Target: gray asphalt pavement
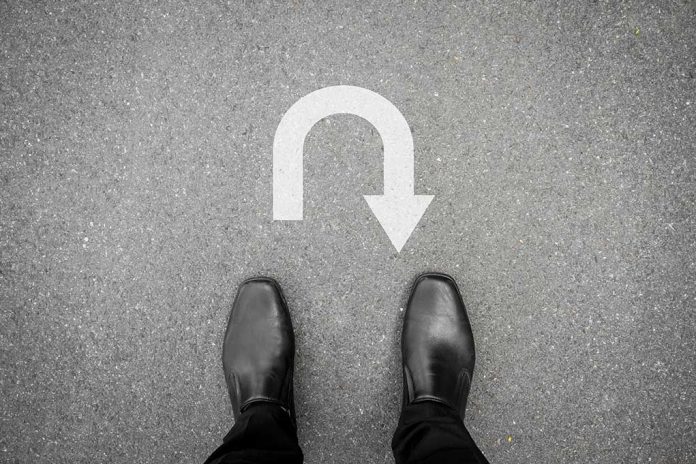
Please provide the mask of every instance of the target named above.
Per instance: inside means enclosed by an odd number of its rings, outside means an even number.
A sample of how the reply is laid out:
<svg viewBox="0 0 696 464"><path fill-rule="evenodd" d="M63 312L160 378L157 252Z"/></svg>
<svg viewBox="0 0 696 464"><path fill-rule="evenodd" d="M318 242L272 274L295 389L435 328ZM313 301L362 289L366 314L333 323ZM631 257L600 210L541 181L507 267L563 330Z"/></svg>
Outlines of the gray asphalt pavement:
<svg viewBox="0 0 696 464"><path fill-rule="evenodd" d="M287 2L33 2L0 1L0 463L202 463L233 423L220 361L224 324L239 282L254 275L271 275L280 281L290 305L297 338L296 391L300 441L308 463L391 463L390 442L401 403L400 324L410 285L419 272L434 270L453 274L462 290L477 341L477 366L465 424L491 463L695 463L696 445L696 3L689 1L304 2ZM382 194L382 141L367 122L351 115L336 115L317 123L305 142L305 206L303 222L272 221L272 141L281 116L297 99L315 90L340 83L371 89L393 102L410 123L415 142L416 194L436 195L404 249L398 255L361 195Z"/></svg>

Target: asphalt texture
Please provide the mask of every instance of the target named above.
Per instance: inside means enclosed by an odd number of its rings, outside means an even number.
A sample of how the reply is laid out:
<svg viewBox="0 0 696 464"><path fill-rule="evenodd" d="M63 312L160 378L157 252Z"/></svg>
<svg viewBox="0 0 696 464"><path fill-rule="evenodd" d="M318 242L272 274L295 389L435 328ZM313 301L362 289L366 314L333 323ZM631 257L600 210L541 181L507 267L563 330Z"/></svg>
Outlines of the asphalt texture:
<svg viewBox="0 0 696 464"><path fill-rule="evenodd" d="M141 463L203 462L233 424L220 359L225 322L239 282L263 274L280 281L291 309L297 338L296 391L300 441L308 463L388 463L401 400L399 340L403 310L413 279L424 270L451 273L462 290L477 342L477 365L465 424L491 463L696 463L696 7L693 1L554 1L440 2L0 2L0 463L86 462ZM305 141L305 216L302 222L272 221L272 140L281 116L300 96L338 83L367 88L391 100L405 116L414 134L417 194L436 195L403 251L397 254L361 195L382 193L382 143L366 120L338 114L318 123Z"/></svg>

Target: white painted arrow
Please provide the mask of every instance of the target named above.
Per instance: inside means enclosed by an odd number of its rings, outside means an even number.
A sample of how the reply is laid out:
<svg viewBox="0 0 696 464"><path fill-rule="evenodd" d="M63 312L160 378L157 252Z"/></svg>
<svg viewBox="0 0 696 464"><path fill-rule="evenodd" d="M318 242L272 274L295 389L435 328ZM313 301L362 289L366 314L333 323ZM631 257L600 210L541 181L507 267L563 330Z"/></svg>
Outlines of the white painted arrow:
<svg viewBox="0 0 696 464"><path fill-rule="evenodd" d="M315 91L301 98L286 112L276 130L273 146L273 220L303 220L303 150L305 137L318 121L333 114L353 114L370 122L380 134L384 148L384 195L364 195L365 199L398 252L403 248L432 199L433 195L414 195L414 152L412 136L407 121L392 103L378 94L363 88L351 86L332 86Z"/></svg>

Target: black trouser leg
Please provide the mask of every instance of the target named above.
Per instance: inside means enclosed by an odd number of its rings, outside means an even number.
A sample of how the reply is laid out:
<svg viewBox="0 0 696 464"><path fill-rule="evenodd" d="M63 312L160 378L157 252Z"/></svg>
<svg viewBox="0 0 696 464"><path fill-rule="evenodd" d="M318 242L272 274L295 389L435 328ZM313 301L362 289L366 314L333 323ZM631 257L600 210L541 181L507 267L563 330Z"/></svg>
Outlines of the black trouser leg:
<svg viewBox="0 0 696 464"><path fill-rule="evenodd" d="M298 464L303 463L303 454L298 443L296 430L293 426L289 416L280 406L267 403L259 403L251 406L243 412L224 439L222 444L208 459L204 464L275 464L279 463Z"/></svg>
<svg viewBox="0 0 696 464"><path fill-rule="evenodd" d="M406 406L402 411L400 419L392 440L392 449L397 464L489 464L474 442L456 410L431 400Z"/></svg>

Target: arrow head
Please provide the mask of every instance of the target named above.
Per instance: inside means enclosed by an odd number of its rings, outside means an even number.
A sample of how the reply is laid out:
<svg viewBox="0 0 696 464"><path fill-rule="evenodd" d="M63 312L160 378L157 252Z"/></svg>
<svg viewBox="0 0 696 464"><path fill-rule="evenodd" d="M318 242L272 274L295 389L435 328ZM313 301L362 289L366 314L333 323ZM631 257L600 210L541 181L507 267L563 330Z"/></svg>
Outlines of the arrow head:
<svg viewBox="0 0 696 464"><path fill-rule="evenodd" d="M388 236L390 240L398 252L400 252L420 220L425 211L434 197L430 195L363 195L366 201Z"/></svg>

